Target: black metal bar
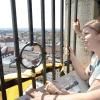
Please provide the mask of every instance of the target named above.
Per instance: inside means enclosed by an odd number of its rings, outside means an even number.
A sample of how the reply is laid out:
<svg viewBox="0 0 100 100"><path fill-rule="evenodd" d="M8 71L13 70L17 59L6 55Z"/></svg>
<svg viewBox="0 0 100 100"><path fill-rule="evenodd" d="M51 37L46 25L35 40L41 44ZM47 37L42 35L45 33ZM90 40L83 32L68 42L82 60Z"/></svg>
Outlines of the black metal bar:
<svg viewBox="0 0 100 100"><path fill-rule="evenodd" d="M71 0L68 0L68 21L67 34L67 48L71 47L70 46L70 40L71 28L70 30L71 26ZM70 55L68 53L67 58L68 61L70 59ZM67 73L69 73L69 64L67 67Z"/></svg>
<svg viewBox="0 0 100 100"><path fill-rule="evenodd" d="M60 44L61 42L60 47L60 54L61 52L60 57L61 55L60 59L61 57L61 62L63 65L63 46L64 48L63 40L64 42L63 33L63 27L64 15L64 0L61 0L61 7L60 11L61 9L60 14Z"/></svg>
<svg viewBox="0 0 100 100"><path fill-rule="evenodd" d="M5 81L4 88L6 89L11 87L17 85L17 79L13 79L11 80L10 80L6 82ZM22 82L25 82L32 79L32 76L28 78L22 78ZM46 71L47 73L52 71L52 69L51 68L47 68ZM41 73L36 74L36 76L37 78L42 75L42 70ZM56 67L56 69L60 69L60 71L62 66L58 66L60 67ZM0 90L1 92L1 88L2 88L0 85Z"/></svg>
<svg viewBox="0 0 100 100"><path fill-rule="evenodd" d="M19 95L20 97L23 93L22 87L21 74L20 60L19 51L19 43L18 34L17 23L16 10L16 5L15 0L11 0L11 6L12 18L13 32L14 37L15 41L14 42L15 49L16 63L17 71L18 81L18 85Z"/></svg>
<svg viewBox="0 0 100 100"><path fill-rule="evenodd" d="M5 82L4 86L6 86L4 88L6 89L14 86L18 84L17 81L17 79L12 79L10 80L6 82ZM24 82L32 79L32 77L28 78L22 78L22 82ZM0 92L2 87L3 86L0 86Z"/></svg>
<svg viewBox="0 0 100 100"><path fill-rule="evenodd" d="M55 0L52 0L52 5L51 3L52 7L52 61L53 71L52 69L53 80L55 80Z"/></svg>
<svg viewBox="0 0 100 100"><path fill-rule="evenodd" d="M74 11L75 9L74 13L75 11L74 16L74 22L78 21L77 20L77 16L78 8L78 0L75 0L75 6ZM73 42L73 47L74 53L76 56L76 39L77 39L75 31L74 30ZM74 71L74 66L73 69Z"/></svg>
<svg viewBox="0 0 100 100"><path fill-rule="evenodd" d="M3 68L2 59L1 50L1 46L0 49L0 75L1 87L2 98L3 100L7 100L6 92L5 85L4 75Z"/></svg>
<svg viewBox="0 0 100 100"><path fill-rule="evenodd" d="M32 79L32 85L35 90L36 88L36 82L35 77L37 76L33 76ZM32 73L35 74L35 68L32 68Z"/></svg>
<svg viewBox="0 0 100 100"><path fill-rule="evenodd" d="M29 32L30 36L29 34L30 38L30 44L33 45L33 38L34 40L33 35L33 25L32 12L32 0L27 0L28 10L28 16L29 28Z"/></svg>
<svg viewBox="0 0 100 100"><path fill-rule="evenodd" d="M78 0L75 0L75 6L74 11L75 9L74 18L75 23L77 20L77 16L78 4ZM73 47L74 49L73 48L75 55L76 53L76 35L74 31L73 45Z"/></svg>
<svg viewBox="0 0 100 100"><path fill-rule="evenodd" d="M28 8L28 16L29 28L29 32L30 36L29 34L30 38L30 44L33 45L33 40L34 42L33 38L34 39L33 29L33 25L32 12L32 0L27 0ZM35 90L36 87L35 76L34 78L33 76L32 81L32 85ZM35 72L35 68L33 66L32 71L34 74Z"/></svg>
<svg viewBox="0 0 100 100"><path fill-rule="evenodd" d="M43 75L44 79L43 77L44 81L43 79L45 85L46 79L46 51L45 38L45 4L44 0L41 0L41 24L42 38L42 50L43 54L42 52L43 62Z"/></svg>

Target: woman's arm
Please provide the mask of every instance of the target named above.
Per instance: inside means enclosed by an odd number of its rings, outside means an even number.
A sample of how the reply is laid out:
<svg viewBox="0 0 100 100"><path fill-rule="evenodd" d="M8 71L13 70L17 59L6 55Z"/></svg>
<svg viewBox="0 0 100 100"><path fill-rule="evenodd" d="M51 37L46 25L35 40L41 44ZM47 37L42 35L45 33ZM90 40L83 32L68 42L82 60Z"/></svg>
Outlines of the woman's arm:
<svg viewBox="0 0 100 100"><path fill-rule="evenodd" d="M32 98L33 96L33 100L100 100L100 80L95 80L89 89L86 93L80 93L65 95L56 95L44 94L46 93L43 94L42 92L36 91L32 91L34 90L30 91L29 95L30 94Z"/></svg>
<svg viewBox="0 0 100 100"><path fill-rule="evenodd" d="M80 77L81 79L86 80L89 78L88 74L86 74L85 69L86 71L86 67L79 62L79 61L74 54L73 50L70 48L69 47L70 53L70 59L72 62L72 64L75 70Z"/></svg>
<svg viewBox="0 0 100 100"><path fill-rule="evenodd" d="M100 100L100 89L97 90L85 93L79 93L67 95L45 95L43 100Z"/></svg>

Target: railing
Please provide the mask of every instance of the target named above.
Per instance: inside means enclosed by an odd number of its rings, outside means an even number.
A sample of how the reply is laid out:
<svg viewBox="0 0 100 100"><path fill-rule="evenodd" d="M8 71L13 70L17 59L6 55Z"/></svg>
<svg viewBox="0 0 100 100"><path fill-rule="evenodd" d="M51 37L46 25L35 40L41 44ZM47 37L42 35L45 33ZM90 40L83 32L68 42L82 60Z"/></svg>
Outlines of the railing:
<svg viewBox="0 0 100 100"><path fill-rule="evenodd" d="M46 75L47 70L46 69L46 50L45 33L45 1L43 0L41 0L41 25L42 41L42 45L35 43L34 38L33 28L32 6L32 0L27 0L28 8L28 16L30 39L30 43L24 46L20 53L19 49L18 34L17 22L16 9L16 5L15 0L10 0L11 4L12 19L13 31L13 35L15 40L14 43L15 53L15 57L17 73L17 79L8 81L9 82L5 82L3 70L2 60L1 51L0 54L0 72L1 86L2 98L3 100L7 100L6 91L6 89L12 86L17 85L18 85L19 95L20 96L24 95L23 94L22 82L29 80L27 79L32 79L32 84L33 88L36 88L36 77L37 77L35 73L35 68L39 66L42 62L43 66L43 74L42 72L43 78L43 83L45 84L47 78ZM23 53L27 47L28 46L34 48L38 46L40 49L41 55L38 56L39 61L35 64L33 63L30 67L25 65L23 62ZM55 0L52 0L51 9L52 7L52 70L51 68L53 80L55 80L55 73L56 75L55 69L56 71L55 64L55 33L56 35L55 28ZM64 60L63 59L63 52L64 42L63 44L64 38L63 39L64 29L64 0L60 0L61 2L60 8L61 6L60 13L60 60L63 67ZM68 28L67 26L68 33L67 31L68 35L67 41L68 41L67 47L71 46L70 45L70 37L71 31L70 33L71 21L71 0L68 0ZM22 65L26 68L31 69L33 74L32 77L25 79L24 80L21 76L21 65ZM75 22L77 19L77 8L78 0L75 0ZM70 56L69 54L68 57L68 61L66 61L67 69L67 73L69 73L69 66L70 60L69 62ZM76 36L74 36L74 52L76 49Z"/></svg>

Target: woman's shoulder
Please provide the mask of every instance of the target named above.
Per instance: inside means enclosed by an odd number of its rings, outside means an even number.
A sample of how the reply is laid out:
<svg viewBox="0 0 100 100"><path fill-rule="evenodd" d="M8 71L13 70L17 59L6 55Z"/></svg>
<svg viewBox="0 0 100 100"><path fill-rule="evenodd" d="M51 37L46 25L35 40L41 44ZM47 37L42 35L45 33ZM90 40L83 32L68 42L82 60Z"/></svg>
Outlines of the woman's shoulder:
<svg viewBox="0 0 100 100"><path fill-rule="evenodd" d="M91 63L96 62L98 60L96 55L94 53L91 58Z"/></svg>
<svg viewBox="0 0 100 100"><path fill-rule="evenodd" d="M92 59L93 59L97 58L96 54L92 54L91 60Z"/></svg>
<svg viewBox="0 0 100 100"><path fill-rule="evenodd" d="M91 58L91 65L96 65L96 66L100 65L100 59L98 59L98 58L94 53Z"/></svg>

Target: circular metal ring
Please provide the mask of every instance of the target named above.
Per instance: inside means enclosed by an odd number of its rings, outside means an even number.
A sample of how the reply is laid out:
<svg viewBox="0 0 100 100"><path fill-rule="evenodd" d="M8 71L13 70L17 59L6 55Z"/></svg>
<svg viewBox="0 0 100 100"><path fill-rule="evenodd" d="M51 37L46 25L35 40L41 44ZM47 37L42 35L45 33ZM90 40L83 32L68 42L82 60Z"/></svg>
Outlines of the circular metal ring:
<svg viewBox="0 0 100 100"><path fill-rule="evenodd" d="M25 45L22 49L20 53L21 61L22 66L28 69L36 68L37 67L41 64L42 60L42 49L41 45L37 43L33 43L33 45L32 45L29 43Z"/></svg>

